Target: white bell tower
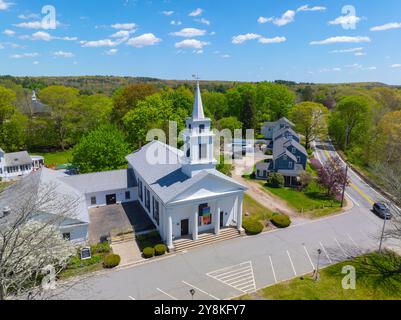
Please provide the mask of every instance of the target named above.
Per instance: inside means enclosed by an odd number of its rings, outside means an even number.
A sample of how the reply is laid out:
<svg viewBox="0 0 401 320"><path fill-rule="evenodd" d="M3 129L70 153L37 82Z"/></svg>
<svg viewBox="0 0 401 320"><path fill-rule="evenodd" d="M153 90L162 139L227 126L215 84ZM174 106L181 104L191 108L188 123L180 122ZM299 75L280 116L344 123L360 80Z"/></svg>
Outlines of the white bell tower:
<svg viewBox="0 0 401 320"><path fill-rule="evenodd" d="M183 136L184 142L184 156L182 160L182 171L190 177L196 176L196 174L205 170L211 170L215 169L217 161L214 158L214 134L211 128L211 119L205 118L199 82L197 78L194 106L193 109L192 117L186 119L186 129Z"/></svg>

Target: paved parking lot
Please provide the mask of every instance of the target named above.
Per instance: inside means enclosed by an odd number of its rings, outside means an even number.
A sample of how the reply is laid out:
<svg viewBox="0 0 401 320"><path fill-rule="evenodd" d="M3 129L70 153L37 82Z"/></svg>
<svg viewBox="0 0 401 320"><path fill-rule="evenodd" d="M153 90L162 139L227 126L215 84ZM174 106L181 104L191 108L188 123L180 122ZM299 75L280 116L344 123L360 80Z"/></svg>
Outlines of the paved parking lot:
<svg viewBox="0 0 401 320"><path fill-rule="evenodd" d="M128 232L132 232L136 233L154 229L155 227L141 206L138 202L131 202L131 203L112 205L89 209L90 222L89 229L89 236L90 242L95 244L104 241L111 234L115 234Z"/></svg>

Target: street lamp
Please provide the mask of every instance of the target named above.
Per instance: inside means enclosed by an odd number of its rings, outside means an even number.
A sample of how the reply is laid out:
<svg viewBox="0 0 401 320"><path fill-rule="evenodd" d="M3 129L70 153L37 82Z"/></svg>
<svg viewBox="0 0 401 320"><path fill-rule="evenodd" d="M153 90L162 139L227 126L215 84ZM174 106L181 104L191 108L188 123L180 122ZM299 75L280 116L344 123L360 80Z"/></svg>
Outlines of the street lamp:
<svg viewBox="0 0 401 320"><path fill-rule="evenodd" d="M193 300L194 300L194 296L196 292L195 289L191 288L193 289L189 289L191 290L189 291L191 295L192 299Z"/></svg>
<svg viewBox="0 0 401 320"><path fill-rule="evenodd" d="M319 249L317 251L318 254L317 267L314 274L314 281L318 281L320 277L319 271L320 263L320 258L322 251L323 250Z"/></svg>

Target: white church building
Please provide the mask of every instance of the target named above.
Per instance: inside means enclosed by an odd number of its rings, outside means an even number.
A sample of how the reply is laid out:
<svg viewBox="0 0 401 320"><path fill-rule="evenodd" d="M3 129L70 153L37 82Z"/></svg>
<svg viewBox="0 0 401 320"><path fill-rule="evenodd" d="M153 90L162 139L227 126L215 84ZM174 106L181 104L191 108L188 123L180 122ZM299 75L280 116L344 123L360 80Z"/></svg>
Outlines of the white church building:
<svg viewBox="0 0 401 320"><path fill-rule="evenodd" d="M138 198L141 204L157 228L161 236L170 249L174 248L174 240L182 237L191 236L193 240L197 240L200 233L213 231L217 236L222 228L235 227L241 232L242 226L243 195L246 187L216 170L216 161L214 157L214 135L211 129L211 120L205 117L200 90L198 82L196 91L192 117L186 120L186 128L184 136L185 145L182 151L157 141L152 142L127 157L128 162L137 180Z"/></svg>
<svg viewBox="0 0 401 320"><path fill-rule="evenodd" d="M71 196L78 199L79 207L75 218L65 222L61 228L64 237L74 242L87 242L90 220L88 209L96 207L138 201L152 221L169 248L174 250L174 240L181 238L191 238L196 241L200 233L205 232L219 234L221 229L230 227L242 232L243 197L246 187L216 170L216 161L214 157L214 135L211 129L211 120L205 117L198 82L196 90L192 117L187 119L184 137L184 151L172 147L158 141L151 142L135 152L127 156L128 169L69 176L62 172L41 168L24 179L28 182L33 179L38 184L54 183L58 185L57 191L64 197ZM7 156L0 150L1 167L3 174L10 167L9 162L14 160L13 167L29 166L26 171L31 172L36 162L26 153ZM0 208L7 207L13 208L13 204L5 192L0 199ZM13 190L9 189L9 193L13 194ZM15 175L22 173L16 171Z"/></svg>

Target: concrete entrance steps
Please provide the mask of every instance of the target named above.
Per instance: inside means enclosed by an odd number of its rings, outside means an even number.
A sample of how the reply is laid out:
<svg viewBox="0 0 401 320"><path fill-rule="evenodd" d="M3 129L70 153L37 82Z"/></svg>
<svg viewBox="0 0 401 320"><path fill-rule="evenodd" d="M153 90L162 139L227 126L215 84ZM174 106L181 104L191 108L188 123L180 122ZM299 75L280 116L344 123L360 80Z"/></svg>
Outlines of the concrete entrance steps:
<svg viewBox="0 0 401 320"><path fill-rule="evenodd" d="M180 252L189 250L203 246L213 244L219 242L228 240L239 237L242 235L238 229L234 228L226 228L221 230L218 236L213 233L207 233L199 234L199 239L195 241L190 238L179 239L173 242L174 246L174 252Z"/></svg>

